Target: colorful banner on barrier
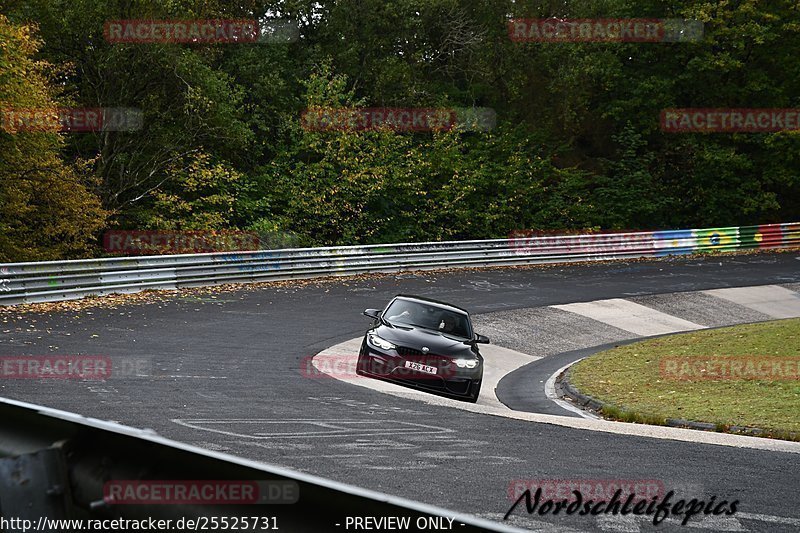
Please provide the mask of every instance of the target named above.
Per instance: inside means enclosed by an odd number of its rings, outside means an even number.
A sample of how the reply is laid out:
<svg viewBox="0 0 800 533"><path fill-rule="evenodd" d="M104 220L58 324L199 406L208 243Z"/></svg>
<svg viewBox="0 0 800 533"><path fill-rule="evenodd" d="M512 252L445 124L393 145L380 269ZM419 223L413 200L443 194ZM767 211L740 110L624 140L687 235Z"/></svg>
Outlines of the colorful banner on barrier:
<svg viewBox="0 0 800 533"><path fill-rule="evenodd" d="M697 252L726 251L734 249L738 247L738 227L732 228L718 228L695 230L697 238Z"/></svg>
<svg viewBox="0 0 800 533"><path fill-rule="evenodd" d="M800 223L786 223L781 225L783 236L783 243L784 247L796 247L800 246Z"/></svg>
<svg viewBox="0 0 800 533"><path fill-rule="evenodd" d="M781 225L777 224L769 224L771 225L748 226L739 228L739 236L740 248L745 249L768 248L774 248L781 247L783 243L783 234Z"/></svg>
<svg viewBox="0 0 800 533"><path fill-rule="evenodd" d="M738 249L761 249L795 247L800 247L800 223L785 223L723 228L655 231L651 233L644 232L621 234L548 235L544 232L528 230L516 230L510 234L509 239L517 255L545 255L586 254L587 258L594 259L612 258L620 252L635 251L646 255L652 252L658 257L673 255L687 255L695 253L715 251L734 251Z"/></svg>
<svg viewBox="0 0 800 533"><path fill-rule="evenodd" d="M658 231L653 233L655 248L655 256L660 257L671 255L687 255L693 253L697 246L697 239L693 230L669 230L665 231Z"/></svg>

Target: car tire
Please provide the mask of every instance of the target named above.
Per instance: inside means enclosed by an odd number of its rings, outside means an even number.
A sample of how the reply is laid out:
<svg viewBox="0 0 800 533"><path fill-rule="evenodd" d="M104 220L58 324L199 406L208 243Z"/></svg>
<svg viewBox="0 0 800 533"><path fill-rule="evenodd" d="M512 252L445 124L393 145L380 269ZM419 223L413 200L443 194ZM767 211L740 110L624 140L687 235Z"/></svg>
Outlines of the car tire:
<svg viewBox="0 0 800 533"><path fill-rule="evenodd" d="M362 375L362 376L367 374L366 372L367 360L364 356L360 354L357 361L356 370L356 374L358 375Z"/></svg>
<svg viewBox="0 0 800 533"><path fill-rule="evenodd" d="M365 356L366 348L365 341L362 341L362 343L357 360L356 369L356 374L364 376L368 373L366 371L369 359Z"/></svg>

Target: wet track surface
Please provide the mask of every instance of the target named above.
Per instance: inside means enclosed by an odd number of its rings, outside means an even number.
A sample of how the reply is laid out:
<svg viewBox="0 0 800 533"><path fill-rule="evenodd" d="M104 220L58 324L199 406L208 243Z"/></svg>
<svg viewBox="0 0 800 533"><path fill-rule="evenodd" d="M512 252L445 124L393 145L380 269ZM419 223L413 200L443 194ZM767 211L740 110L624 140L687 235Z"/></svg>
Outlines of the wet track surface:
<svg viewBox="0 0 800 533"><path fill-rule="evenodd" d="M800 262L796 254L754 255L443 273L411 273L364 279L243 290L202 297L177 294L167 302L43 315L4 316L1 355L81 354L110 356L114 361L140 362L141 376L113 376L106 382L5 380L0 384L0 396L53 407L156 431L167 438L291 468L447 508L500 520L510 506L509 485L517 479L598 479L659 480L679 498L708 497L740 501L738 519L695 523L698 528L761 531L796 531L799 523L754 518L754 514L800 519L800 507L794 498L800 483L800 454L741 449L594 432L495 417L410 401L329 379L309 379L301 371L304 359L331 345L361 335L369 323L359 312L368 307L380 307L396 293L409 293L449 301L478 314L610 298L646 298L652 294L768 284L800 283ZM519 508L512 523L523 527L553 529L552 524L579 530L637 531L652 528L645 519L529 517ZM534 355L548 356L571 350L570 330L559 339L540 339L532 329L529 346L509 346ZM667 531L678 526L666 522L657 529ZM502 345L503 338L477 329Z"/></svg>

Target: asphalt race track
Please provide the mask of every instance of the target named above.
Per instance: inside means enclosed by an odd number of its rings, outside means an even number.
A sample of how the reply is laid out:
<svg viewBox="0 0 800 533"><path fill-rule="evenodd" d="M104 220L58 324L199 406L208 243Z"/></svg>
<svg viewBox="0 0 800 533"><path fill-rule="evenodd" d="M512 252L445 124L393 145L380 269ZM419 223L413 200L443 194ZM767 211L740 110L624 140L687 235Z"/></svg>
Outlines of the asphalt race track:
<svg viewBox="0 0 800 533"><path fill-rule="evenodd" d="M492 270L405 274L277 287L246 288L213 296L175 295L170 301L47 315L3 314L2 356L62 354L104 355L135 369L139 375L113 376L103 383L68 380L2 380L0 396L151 429L168 438L298 470L486 518L501 520L511 505L508 486L519 479L622 480L658 480L678 498L709 497L741 501L737 516L692 521L693 530L798 531L800 524L797 490L800 485L800 454L675 441L591 431L487 415L399 398L337 380L305 377L301 369L309 357L333 345L361 335L369 322L359 313L367 307L380 307L396 293L409 293L449 301L480 315L476 324L496 325L498 315L515 310L615 298L646 298L657 294L770 284L784 286L800 283L800 255L785 253ZM508 522L527 529L553 531L647 531L655 528L644 519L605 516L591 517L528 516L520 506ZM572 337L581 332L565 331L559 339L539 338L533 326L528 344L510 348L546 358L573 349ZM502 327L492 331L478 329L503 347ZM672 519L656 527L659 531L685 530ZM600 334L595 345L610 342Z"/></svg>

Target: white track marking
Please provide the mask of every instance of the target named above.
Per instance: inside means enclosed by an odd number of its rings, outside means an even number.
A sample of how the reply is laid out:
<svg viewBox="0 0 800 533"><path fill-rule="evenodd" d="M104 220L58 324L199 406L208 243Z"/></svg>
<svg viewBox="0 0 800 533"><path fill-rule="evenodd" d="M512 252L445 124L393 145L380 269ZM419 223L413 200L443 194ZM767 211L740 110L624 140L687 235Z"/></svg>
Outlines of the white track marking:
<svg viewBox="0 0 800 533"><path fill-rule="evenodd" d="M435 433L452 433L454 430L429 425L391 420L313 419L286 419L282 420L264 419L172 419L174 423L194 429L223 434L240 438L259 439L303 438L323 438L389 436L404 434ZM256 426L251 430L246 432L234 429L235 426ZM273 431L258 431L269 427ZM309 429L297 431L298 426Z"/></svg>
<svg viewBox="0 0 800 533"><path fill-rule="evenodd" d="M555 382L558 376L568 368L574 364L586 358L583 358L564 366L551 375L545 385L545 393L548 398L564 409L578 414L584 418L597 420L601 418L592 413L575 406L569 402L559 398L555 390Z"/></svg>
<svg viewBox="0 0 800 533"><path fill-rule="evenodd" d="M641 531L636 517L630 516L613 515L611 516L600 516L596 518L597 525L602 531L607 532L634 533L638 533Z"/></svg>
<svg viewBox="0 0 800 533"><path fill-rule="evenodd" d="M716 289L704 291L706 294L729 301L778 319L800 317L800 294L787 288L775 285L765 285L767 286Z"/></svg>
<svg viewBox="0 0 800 533"><path fill-rule="evenodd" d="M693 517L686 525L686 527L696 529L718 531L731 531L735 532L742 531L750 531L744 527L735 516L715 516L709 515L701 518ZM675 520L675 525L681 525L681 521Z"/></svg>
<svg viewBox="0 0 800 533"><path fill-rule="evenodd" d="M742 519L746 519L767 522L790 525L797 526L800 530L800 518L793 518L751 513L737 513L736 516Z"/></svg>
<svg viewBox="0 0 800 533"><path fill-rule="evenodd" d="M643 337L702 329L706 327L624 299L612 299L562 305L555 305L551 307L583 316L598 321Z"/></svg>

